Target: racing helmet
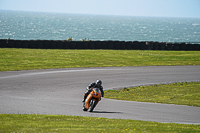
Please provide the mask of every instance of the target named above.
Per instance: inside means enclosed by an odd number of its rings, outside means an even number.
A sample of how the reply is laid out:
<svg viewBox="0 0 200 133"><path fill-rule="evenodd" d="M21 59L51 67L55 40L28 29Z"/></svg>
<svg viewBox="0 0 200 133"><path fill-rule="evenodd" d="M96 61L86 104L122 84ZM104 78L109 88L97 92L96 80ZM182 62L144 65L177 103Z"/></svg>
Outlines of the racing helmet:
<svg viewBox="0 0 200 133"><path fill-rule="evenodd" d="M102 82L101 80L97 80L96 83L97 86L101 86Z"/></svg>

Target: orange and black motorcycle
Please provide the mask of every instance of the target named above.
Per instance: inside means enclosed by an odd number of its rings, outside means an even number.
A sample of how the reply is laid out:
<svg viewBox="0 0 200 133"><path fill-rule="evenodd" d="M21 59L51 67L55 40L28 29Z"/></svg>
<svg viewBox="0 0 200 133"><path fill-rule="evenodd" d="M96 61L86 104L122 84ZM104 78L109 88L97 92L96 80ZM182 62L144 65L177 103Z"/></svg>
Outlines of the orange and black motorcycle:
<svg viewBox="0 0 200 133"><path fill-rule="evenodd" d="M90 92L90 93L87 97L84 103L83 104L83 111L87 111L92 112L98 103L101 99L102 95L100 89L98 88L92 88L92 92Z"/></svg>

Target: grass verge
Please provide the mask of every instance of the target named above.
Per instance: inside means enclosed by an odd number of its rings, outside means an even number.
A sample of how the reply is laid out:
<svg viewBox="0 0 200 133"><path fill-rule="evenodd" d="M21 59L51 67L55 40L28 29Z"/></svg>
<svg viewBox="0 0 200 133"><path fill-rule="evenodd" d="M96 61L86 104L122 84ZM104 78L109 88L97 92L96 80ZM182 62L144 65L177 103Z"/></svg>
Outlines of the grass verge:
<svg viewBox="0 0 200 133"><path fill-rule="evenodd" d="M182 105L195 106L200 107L200 82L184 82L180 83L166 84L158 85L144 86L136 87L126 88L119 90L106 90L105 93L105 97L108 98L122 100L134 101L147 102L160 103L173 104Z"/></svg>
<svg viewBox="0 0 200 133"><path fill-rule="evenodd" d="M28 70L37 69L65 68L86 67L108 67L131 66L143 66L174 65L200 65L200 51L161 51L139 50L63 50L41 49L18 49L4 48L0 48L0 71Z"/></svg>
<svg viewBox="0 0 200 133"><path fill-rule="evenodd" d="M104 133L131 132L171 132L169 133L176 132L200 132L200 125L182 124L168 123L148 122L144 121L128 120L117 119L97 118L86 117L74 116L52 115L35 115L37 114L31 115L9 114L0 114L0 132L8 133L13 132L21 132L25 133L38 132L36 133L45 132L97 132Z"/></svg>

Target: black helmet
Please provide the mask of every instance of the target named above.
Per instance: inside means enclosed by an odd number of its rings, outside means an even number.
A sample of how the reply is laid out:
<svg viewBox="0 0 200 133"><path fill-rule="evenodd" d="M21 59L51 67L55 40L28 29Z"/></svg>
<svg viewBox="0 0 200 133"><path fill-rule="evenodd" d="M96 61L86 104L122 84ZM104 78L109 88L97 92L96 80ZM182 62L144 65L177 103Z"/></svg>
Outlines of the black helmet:
<svg viewBox="0 0 200 133"><path fill-rule="evenodd" d="M96 83L96 85L101 86L102 82L101 80L97 80Z"/></svg>

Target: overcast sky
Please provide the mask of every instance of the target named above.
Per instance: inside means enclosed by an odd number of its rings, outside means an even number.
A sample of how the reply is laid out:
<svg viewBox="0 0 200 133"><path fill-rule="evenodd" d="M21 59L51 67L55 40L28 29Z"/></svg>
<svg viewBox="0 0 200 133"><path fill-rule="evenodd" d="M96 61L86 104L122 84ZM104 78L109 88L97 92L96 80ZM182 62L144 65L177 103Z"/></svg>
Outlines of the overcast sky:
<svg viewBox="0 0 200 133"><path fill-rule="evenodd" d="M33 11L42 12L58 12L63 13L86 14L92 14L111 15L134 16L145 16L168 17L193 17L200 18L200 0L0 0L0 9L9 10Z"/></svg>

